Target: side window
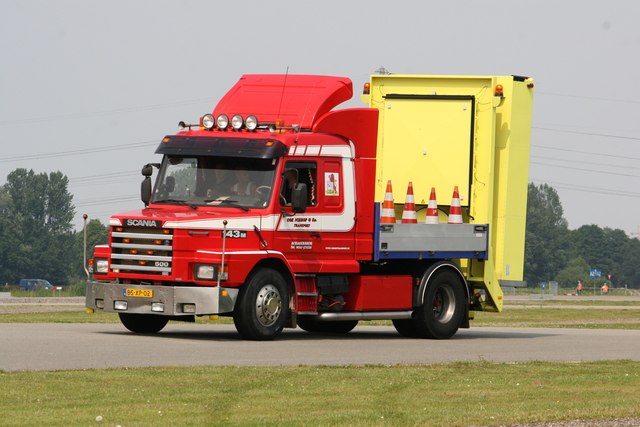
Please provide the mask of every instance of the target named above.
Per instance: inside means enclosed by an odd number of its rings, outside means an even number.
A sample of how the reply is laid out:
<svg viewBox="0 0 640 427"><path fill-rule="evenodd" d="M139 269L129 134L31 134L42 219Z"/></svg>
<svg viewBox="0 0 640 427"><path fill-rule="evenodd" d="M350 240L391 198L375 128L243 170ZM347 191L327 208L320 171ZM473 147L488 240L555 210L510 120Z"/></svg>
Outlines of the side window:
<svg viewBox="0 0 640 427"><path fill-rule="evenodd" d="M302 183L307 184L308 200L307 206L313 206L317 205L317 193L318 189L317 174L317 166L316 162L300 161L288 161L285 165L280 201L282 205L291 204L291 192L295 184Z"/></svg>

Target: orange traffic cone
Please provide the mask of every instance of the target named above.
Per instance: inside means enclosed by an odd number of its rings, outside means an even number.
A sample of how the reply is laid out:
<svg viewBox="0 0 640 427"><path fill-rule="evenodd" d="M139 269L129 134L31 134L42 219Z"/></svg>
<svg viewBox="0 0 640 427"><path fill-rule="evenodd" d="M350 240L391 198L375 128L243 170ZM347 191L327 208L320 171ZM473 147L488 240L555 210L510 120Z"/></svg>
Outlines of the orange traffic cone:
<svg viewBox="0 0 640 427"><path fill-rule="evenodd" d="M448 223L451 224L461 224L463 223L459 197L458 186L455 186L452 200L450 208Z"/></svg>
<svg viewBox="0 0 640 427"><path fill-rule="evenodd" d="M414 197L413 191L412 182L409 182L407 192L401 223L417 223L416 212Z"/></svg>
<svg viewBox="0 0 640 427"><path fill-rule="evenodd" d="M431 191L430 198L427 209L427 215L425 221L426 224L438 224L439 222L438 211L435 188L432 187Z"/></svg>
<svg viewBox="0 0 640 427"><path fill-rule="evenodd" d="M392 184L390 179L387 184L384 200L382 207L381 214L381 223L391 223L395 224L396 222L394 204L393 196L392 191Z"/></svg>

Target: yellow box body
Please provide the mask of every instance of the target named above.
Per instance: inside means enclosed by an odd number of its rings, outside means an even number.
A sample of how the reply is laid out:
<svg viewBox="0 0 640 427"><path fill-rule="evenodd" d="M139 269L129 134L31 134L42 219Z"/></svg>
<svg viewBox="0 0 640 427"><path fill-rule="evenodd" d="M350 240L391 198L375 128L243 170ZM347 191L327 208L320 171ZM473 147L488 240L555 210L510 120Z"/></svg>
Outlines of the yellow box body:
<svg viewBox="0 0 640 427"><path fill-rule="evenodd" d="M485 289L487 296L483 309L501 311L503 294L500 286L522 281L523 274L529 156L533 93L533 79L509 76L434 76L412 75L372 75L370 82L370 94L361 95L366 105L380 110L377 153L376 200L382 203L388 181L392 180L397 218L401 218L408 183L412 182L419 222L424 220L431 188L436 189L440 221L446 223L454 187L459 188L464 223L489 224L490 238L489 259L485 262L459 260L460 265L472 287L477 290ZM496 85L502 85L502 96L496 94Z"/></svg>

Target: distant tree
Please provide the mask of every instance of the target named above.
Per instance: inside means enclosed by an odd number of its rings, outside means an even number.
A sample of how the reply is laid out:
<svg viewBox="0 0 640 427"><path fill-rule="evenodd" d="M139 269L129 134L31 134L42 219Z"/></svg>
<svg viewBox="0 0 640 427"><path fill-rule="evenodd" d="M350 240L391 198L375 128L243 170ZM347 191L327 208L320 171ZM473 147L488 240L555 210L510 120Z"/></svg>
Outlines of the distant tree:
<svg viewBox="0 0 640 427"><path fill-rule="evenodd" d="M545 184L538 186L530 182L528 190L527 219L525 249L525 266L524 271L525 279L530 287L536 287L540 282L550 280L555 277L561 269L565 267L567 260L567 249L569 242L568 224L563 215L563 209L557 193L553 188Z"/></svg>
<svg viewBox="0 0 640 427"><path fill-rule="evenodd" d="M16 213L13 207L13 201L3 185L0 189L0 283L17 284L21 276L16 272L22 269L28 268L29 264L28 256L24 250L21 223L21 218Z"/></svg>
<svg viewBox="0 0 640 427"><path fill-rule="evenodd" d="M560 287L569 288L577 286L578 280L582 281L584 285L586 280L589 276L589 266L583 258L579 257L570 260L563 269L559 271L555 279L558 283Z"/></svg>
<svg viewBox="0 0 640 427"><path fill-rule="evenodd" d="M0 200L0 208L3 219L0 223L0 263L2 267L0 281L15 283L21 278L44 278L55 284L66 284L69 266L72 253L72 220L74 213L71 194L67 192L68 178L59 172L36 174L33 170L17 169L8 175Z"/></svg>
<svg viewBox="0 0 640 427"><path fill-rule="evenodd" d="M619 287L640 288L640 240L631 237L622 247L618 266L610 273L613 275L612 281L615 287Z"/></svg>
<svg viewBox="0 0 640 427"><path fill-rule="evenodd" d="M108 228L97 219L92 219L87 222L87 259L92 259L95 246L108 243ZM84 231L81 230L75 234L75 242L74 259L72 267L73 275L81 277L85 277L84 264Z"/></svg>
<svg viewBox="0 0 640 427"><path fill-rule="evenodd" d="M603 275L607 274L611 274L618 278L622 264L624 259L629 257L633 252L633 247L629 246L629 238L624 231L619 229L601 228L596 225L585 225L571 232L571 241L577 255L585 259L591 269L597 269L601 270ZM631 254L625 253L631 249Z"/></svg>

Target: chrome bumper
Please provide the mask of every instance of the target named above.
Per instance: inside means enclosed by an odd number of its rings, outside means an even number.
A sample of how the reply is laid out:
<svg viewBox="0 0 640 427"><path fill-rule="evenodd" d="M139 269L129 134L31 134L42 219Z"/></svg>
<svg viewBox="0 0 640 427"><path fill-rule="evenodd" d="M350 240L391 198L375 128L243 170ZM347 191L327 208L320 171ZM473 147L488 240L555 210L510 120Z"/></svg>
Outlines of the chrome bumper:
<svg viewBox="0 0 640 427"><path fill-rule="evenodd" d="M101 310L108 312L120 312L140 314L153 314L171 316L206 315L212 315L232 312L239 292L238 288L207 287L126 285L113 283L93 282L89 281L86 286L86 300L85 304L87 308ZM152 291L152 297L140 297L126 296L127 290L146 291ZM119 301L118 305L123 306L122 302L126 302L126 309L115 309L116 301ZM152 309L152 303L156 303L154 311ZM158 311L159 307L163 307L163 311Z"/></svg>

